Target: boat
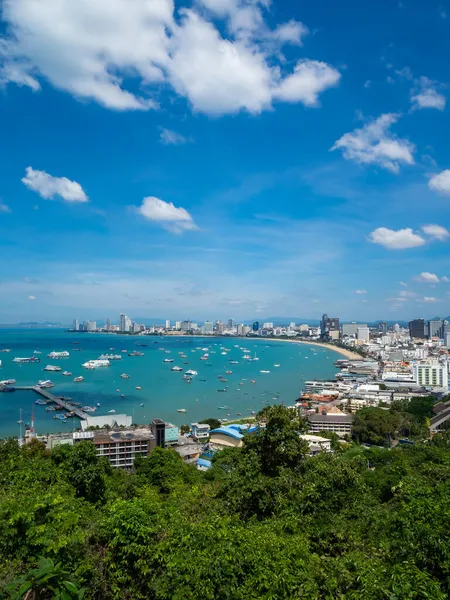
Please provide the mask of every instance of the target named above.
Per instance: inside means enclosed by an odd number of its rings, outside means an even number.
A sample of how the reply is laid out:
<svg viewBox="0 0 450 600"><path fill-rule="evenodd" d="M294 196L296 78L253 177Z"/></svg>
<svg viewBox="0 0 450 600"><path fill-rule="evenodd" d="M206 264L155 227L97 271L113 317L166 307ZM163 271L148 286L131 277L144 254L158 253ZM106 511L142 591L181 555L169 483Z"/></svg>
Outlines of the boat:
<svg viewBox="0 0 450 600"><path fill-rule="evenodd" d="M229 408L226 404L225 406L218 406L218 409L221 410L229 410Z"/></svg>
<svg viewBox="0 0 450 600"><path fill-rule="evenodd" d="M123 353L126 353L128 351L124 349L120 351Z"/></svg>
<svg viewBox="0 0 450 600"><path fill-rule="evenodd" d="M125 398L126 397L125 394L121 394L121 398Z"/></svg>
<svg viewBox="0 0 450 600"><path fill-rule="evenodd" d="M122 359L122 355L120 354L101 354L98 359L99 360L120 360Z"/></svg>
<svg viewBox="0 0 450 600"><path fill-rule="evenodd" d="M237 416L241 416L243 414L239 412L236 413Z"/></svg>
<svg viewBox="0 0 450 600"><path fill-rule="evenodd" d="M52 412L57 410L56 409L54 406L49 406L48 408L47 406L45 410L48 412Z"/></svg>
<svg viewBox="0 0 450 600"><path fill-rule="evenodd" d="M82 376L77 376L79 377L75 377L73 381L76 382L80 382L84 381L84 377Z"/></svg>
<svg viewBox="0 0 450 600"><path fill-rule="evenodd" d="M68 351L64 351L58 352L52 351L46 356L49 358L53 359L66 358L70 356Z"/></svg>
<svg viewBox="0 0 450 600"><path fill-rule="evenodd" d="M53 365L47 365L43 370L45 371L58 372L62 370L61 367Z"/></svg>
<svg viewBox="0 0 450 600"><path fill-rule="evenodd" d="M208 360L209 356L206 354L202 356L201 355L200 360Z"/></svg>
<svg viewBox="0 0 450 600"><path fill-rule="evenodd" d="M39 363L41 359L35 356L31 356L33 357L25 357L27 358L17 357L12 359L12 362L17 363Z"/></svg>
<svg viewBox="0 0 450 600"><path fill-rule="evenodd" d="M184 370L181 367L177 366L173 366L171 369L171 371L173 371L180 372Z"/></svg>
<svg viewBox="0 0 450 600"><path fill-rule="evenodd" d="M89 360L81 365L87 369L93 369L105 367L109 367L110 365L110 361L108 360L102 359L99 359L95 360Z"/></svg>
<svg viewBox="0 0 450 600"><path fill-rule="evenodd" d="M38 386L42 388L52 388L54 387L54 383L49 380L39 380L38 382Z"/></svg>
<svg viewBox="0 0 450 600"><path fill-rule="evenodd" d="M131 376L125 373L123 373L119 376L123 379L129 379L130 377Z"/></svg>
<svg viewBox="0 0 450 600"><path fill-rule="evenodd" d="M219 392L227 392L228 388L225 388L221 389L216 390Z"/></svg>
<svg viewBox="0 0 450 600"><path fill-rule="evenodd" d="M132 351L134 352L128 353L129 358L130 357L141 356L145 355L143 353L136 351Z"/></svg>
<svg viewBox="0 0 450 600"><path fill-rule="evenodd" d="M6 348L4 349L0 349L0 352L4 352L6 353L11 352L11 349Z"/></svg>
<svg viewBox="0 0 450 600"><path fill-rule="evenodd" d="M225 352L221 352L221 355L225 355L228 353L224 351Z"/></svg>
<svg viewBox="0 0 450 600"><path fill-rule="evenodd" d="M261 370L260 373L262 373L267 374L271 372L268 370Z"/></svg>
<svg viewBox="0 0 450 600"><path fill-rule="evenodd" d="M247 354L245 354L244 356L243 354L243 359L251 360L251 356Z"/></svg>
<svg viewBox="0 0 450 600"><path fill-rule="evenodd" d="M230 362L229 360L230 364L239 364L239 362L234 360L230 360Z"/></svg>
<svg viewBox="0 0 450 600"><path fill-rule="evenodd" d="M256 384L256 380L250 380L250 383L255 384Z"/></svg>
<svg viewBox="0 0 450 600"><path fill-rule="evenodd" d="M167 358L162 361L165 363L170 363L174 362L174 359L169 359Z"/></svg>
<svg viewBox="0 0 450 600"><path fill-rule="evenodd" d="M3 385L13 385L17 382L16 381L15 379L8 379L0 381L0 386Z"/></svg>
<svg viewBox="0 0 450 600"><path fill-rule="evenodd" d="M136 388L134 389L138 390L142 390L142 387L140 386L136 386Z"/></svg>
<svg viewBox="0 0 450 600"><path fill-rule="evenodd" d="M32 353L35 354L40 354L43 352L36 350Z"/></svg>
<svg viewBox="0 0 450 600"><path fill-rule="evenodd" d="M225 374L230 375L232 374L232 371L231 370L227 370L226 372L225 370Z"/></svg>
<svg viewBox="0 0 450 600"><path fill-rule="evenodd" d="M87 406L83 406L81 409L82 411L87 413L96 412L97 408L95 407Z"/></svg>
<svg viewBox="0 0 450 600"><path fill-rule="evenodd" d="M37 405L41 405L42 406L47 404L46 401L42 400L43 399L39 399L35 401L36 406Z"/></svg>
<svg viewBox="0 0 450 600"><path fill-rule="evenodd" d="M275 364L272 366L276 367L280 367L280 364Z"/></svg>
<svg viewBox="0 0 450 600"><path fill-rule="evenodd" d="M72 373L68 371L65 371L61 373L63 374L61 375L66 376L72 376Z"/></svg>
<svg viewBox="0 0 450 600"><path fill-rule="evenodd" d="M186 371L186 375L194 376L198 375L198 372L194 370L190 369Z"/></svg>
<svg viewBox="0 0 450 600"><path fill-rule="evenodd" d="M187 409L183 409L185 408L181 409L177 409L177 412L182 413L186 413L187 411Z"/></svg>
<svg viewBox="0 0 450 600"><path fill-rule="evenodd" d="M58 414L54 416L54 420L55 419L61 420L65 422L65 415L61 414Z"/></svg>
<svg viewBox="0 0 450 600"><path fill-rule="evenodd" d="M140 403L140 407L144 407L145 406L144 403Z"/></svg>
<svg viewBox="0 0 450 600"><path fill-rule="evenodd" d="M109 410L108 413L113 414L111 413L115 413L117 412L113 409L111 410Z"/></svg>
<svg viewBox="0 0 450 600"><path fill-rule="evenodd" d="M186 360L183 364L187 365L191 364L187 361Z"/></svg>
<svg viewBox="0 0 450 600"><path fill-rule="evenodd" d="M16 391L16 388L9 386L0 386L0 392L10 393Z"/></svg>

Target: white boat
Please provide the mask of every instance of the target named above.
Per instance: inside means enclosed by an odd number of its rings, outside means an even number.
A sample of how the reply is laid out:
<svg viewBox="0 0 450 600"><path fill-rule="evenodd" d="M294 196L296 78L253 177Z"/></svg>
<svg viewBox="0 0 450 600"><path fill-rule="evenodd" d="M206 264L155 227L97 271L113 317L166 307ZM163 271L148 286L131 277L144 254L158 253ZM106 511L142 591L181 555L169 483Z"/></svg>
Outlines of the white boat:
<svg viewBox="0 0 450 600"><path fill-rule="evenodd" d="M122 359L122 355L120 354L103 354L99 356L98 360L110 360L108 361L115 360L120 360Z"/></svg>
<svg viewBox="0 0 450 600"><path fill-rule="evenodd" d="M183 409L185 408L181 409L177 409L177 412L182 413L186 413L187 411L187 409Z"/></svg>
<svg viewBox="0 0 450 600"><path fill-rule="evenodd" d="M117 412L113 409L111 410L109 410L108 413L112 413L110 414Z"/></svg>
<svg viewBox="0 0 450 600"><path fill-rule="evenodd" d="M62 370L61 367L53 365L48 365L42 370L47 371L53 371L58 372Z"/></svg>
<svg viewBox="0 0 450 600"><path fill-rule="evenodd" d="M77 376L79 377L75 377L73 381L76 382L80 382L84 381L84 377L82 376Z"/></svg>
<svg viewBox="0 0 450 600"><path fill-rule="evenodd" d="M276 367L280 367L280 364L275 364L272 366Z"/></svg>
<svg viewBox="0 0 450 600"><path fill-rule="evenodd" d="M198 372L194 370L190 369L186 371L185 374L190 376L194 376L198 375Z"/></svg>
<svg viewBox="0 0 450 600"><path fill-rule="evenodd" d="M47 356L48 358L57 359L62 358L66 358L70 356L68 351L64 351L58 352L52 351L54 352L50 352Z"/></svg>
<svg viewBox="0 0 450 600"><path fill-rule="evenodd" d="M125 373L123 373L119 376L124 379L129 379L130 377L131 376Z"/></svg>
<svg viewBox="0 0 450 600"><path fill-rule="evenodd" d="M83 367L89 369L93 369L97 368L108 367L110 366L110 361L108 360L104 360L99 359L95 360L90 360L82 364Z"/></svg>
<svg viewBox="0 0 450 600"><path fill-rule="evenodd" d="M138 390L142 390L142 387L140 386L136 386L136 388L134 389Z"/></svg>
<svg viewBox="0 0 450 600"><path fill-rule="evenodd" d="M4 349L1 349L0 352L4 352L6 353L11 352L11 349L7 349L8 348Z"/></svg>
<svg viewBox="0 0 450 600"><path fill-rule="evenodd" d="M12 359L12 362L17 363L27 363L40 362L40 360L38 357L34 356L30 357L26 357L26 358L21 357L17 357Z"/></svg>
<svg viewBox="0 0 450 600"><path fill-rule="evenodd" d="M245 354L244 356L243 354L243 359L251 360L251 356L247 354Z"/></svg>
<svg viewBox="0 0 450 600"><path fill-rule="evenodd" d="M170 363L174 362L174 359L169 359L167 358L162 361L165 363Z"/></svg>
<svg viewBox="0 0 450 600"><path fill-rule="evenodd" d="M225 355L228 353L224 351L225 352L221 352L221 355Z"/></svg>
<svg viewBox="0 0 450 600"><path fill-rule="evenodd" d="M39 380L38 382L38 386L42 388L50 388L54 387L54 383L49 380Z"/></svg>
<svg viewBox="0 0 450 600"><path fill-rule="evenodd" d="M72 376L72 373L67 371L65 371L61 374L64 376Z"/></svg>
<svg viewBox="0 0 450 600"><path fill-rule="evenodd" d="M171 368L171 372L172 371L180 372L184 370L182 368L178 366L175 366Z"/></svg>
<svg viewBox="0 0 450 600"><path fill-rule="evenodd" d="M41 354L41 351L38 351L36 350L32 353L35 354Z"/></svg>
<svg viewBox="0 0 450 600"><path fill-rule="evenodd" d="M207 354L206 354L202 356L201 355L200 360L207 360L209 359L209 355Z"/></svg>
<svg viewBox="0 0 450 600"><path fill-rule="evenodd" d="M12 385L16 383L16 380L14 379L8 379L0 381L0 386L5 386Z"/></svg>
<svg viewBox="0 0 450 600"><path fill-rule="evenodd" d="M262 373L267 374L271 372L268 370L261 370L260 373Z"/></svg>

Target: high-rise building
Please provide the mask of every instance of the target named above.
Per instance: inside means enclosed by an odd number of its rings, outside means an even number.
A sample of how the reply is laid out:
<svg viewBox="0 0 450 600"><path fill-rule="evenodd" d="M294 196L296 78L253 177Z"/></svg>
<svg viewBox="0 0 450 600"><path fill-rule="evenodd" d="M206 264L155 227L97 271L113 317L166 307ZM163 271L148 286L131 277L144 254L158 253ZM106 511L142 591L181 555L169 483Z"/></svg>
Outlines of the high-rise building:
<svg viewBox="0 0 450 600"><path fill-rule="evenodd" d="M215 323L215 327L214 328L216 333L220 333L219 334L223 333L223 332L225 328L225 324L219 320L218 319Z"/></svg>
<svg viewBox="0 0 450 600"><path fill-rule="evenodd" d="M96 321L85 321L83 324L84 330L87 331L95 331L97 328Z"/></svg>
<svg viewBox="0 0 450 600"><path fill-rule="evenodd" d="M176 321L175 325L175 329L178 331L181 330L181 321Z"/></svg>
<svg viewBox="0 0 450 600"><path fill-rule="evenodd" d="M214 327L212 322L210 321L205 321L203 326L202 328L202 332L205 334L213 334L214 332Z"/></svg>
<svg viewBox="0 0 450 600"><path fill-rule="evenodd" d="M171 327L171 322L170 320L166 320L165 324L165 328L168 329L172 328Z"/></svg>
<svg viewBox="0 0 450 600"><path fill-rule="evenodd" d="M79 323L78 319L74 319L73 322L73 330L75 331L79 331Z"/></svg>
<svg viewBox="0 0 450 600"><path fill-rule="evenodd" d="M436 319L434 320L429 320L428 323L428 337L430 338L437 337L441 339L443 339L444 329L444 320L440 319Z"/></svg>
<svg viewBox="0 0 450 600"><path fill-rule="evenodd" d="M110 319L106 319L106 329L108 332L111 328L111 323Z"/></svg>
<svg viewBox="0 0 450 600"><path fill-rule="evenodd" d="M151 426L152 433L156 440L156 445L163 448L165 447L165 437L166 423L162 420L158 418L154 418L152 421Z"/></svg>
<svg viewBox="0 0 450 600"><path fill-rule="evenodd" d="M180 325L180 329L183 331L190 331L192 328L192 323L189 321L182 321Z"/></svg>
<svg viewBox="0 0 450 600"><path fill-rule="evenodd" d="M259 331L259 323L260 322L256 321L254 323L253 321L252 327L252 331L256 333L257 332Z"/></svg>
<svg viewBox="0 0 450 600"><path fill-rule="evenodd" d="M330 335L331 332L339 331L339 318L334 317L330 317L329 318L327 314L323 314L321 321L321 325L320 328L322 337L335 337Z"/></svg>
<svg viewBox="0 0 450 600"><path fill-rule="evenodd" d="M273 329L274 326L273 322L267 322L263 324L263 328L266 329Z"/></svg>
<svg viewBox="0 0 450 600"><path fill-rule="evenodd" d="M346 323L341 325L341 329L343 337L344 336L356 336L358 328L358 327L363 326L367 326L365 325L359 325L355 322L351 322L353 323Z"/></svg>
<svg viewBox="0 0 450 600"><path fill-rule="evenodd" d="M436 361L431 360L418 363L413 364L413 374L416 384L427 387L439 387L448 389L448 373L446 364L442 364Z"/></svg>
<svg viewBox="0 0 450 600"><path fill-rule="evenodd" d="M424 319L416 319L409 322L409 330L411 338L423 339L426 337L425 332L425 324Z"/></svg>
<svg viewBox="0 0 450 600"><path fill-rule="evenodd" d="M126 315L121 313L120 318L120 331L126 332L130 332L132 327L132 322L130 318Z"/></svg>
<svg viewBox="0 0 450 600"><path fill-rule="evenodd" d="M387 322L379 322L378 327L378 331L384 335L386 335L388 330L388 326Z"/></svg>
<svg viewBox="0 0 450 600"><path fill-rule="evenodd" d="M366 326L358 326L357 329L357 339L360 341L368 342L370 335L369 328L366 324Z"/></svg>
<svg viewBox="0 0 450 600"><path fill-rule="evenodd" d="M228 321L228 329L234 329L235 323L233 318L230 318Z"/></svg>

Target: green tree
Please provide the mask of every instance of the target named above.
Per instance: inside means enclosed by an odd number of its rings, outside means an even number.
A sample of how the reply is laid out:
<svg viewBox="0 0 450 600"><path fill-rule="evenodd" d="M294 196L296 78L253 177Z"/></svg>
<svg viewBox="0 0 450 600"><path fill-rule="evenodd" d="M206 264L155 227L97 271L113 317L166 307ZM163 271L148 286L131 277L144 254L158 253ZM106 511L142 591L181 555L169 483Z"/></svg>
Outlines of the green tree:
<svg viewBox="0 0 450 600"><path fill-rule="evenodd" d="M213 418L210 418L206 419L199 421L199 423L204 424L209 424L211 430L216 429L221 427L221 423L219 419Z"/></svg>

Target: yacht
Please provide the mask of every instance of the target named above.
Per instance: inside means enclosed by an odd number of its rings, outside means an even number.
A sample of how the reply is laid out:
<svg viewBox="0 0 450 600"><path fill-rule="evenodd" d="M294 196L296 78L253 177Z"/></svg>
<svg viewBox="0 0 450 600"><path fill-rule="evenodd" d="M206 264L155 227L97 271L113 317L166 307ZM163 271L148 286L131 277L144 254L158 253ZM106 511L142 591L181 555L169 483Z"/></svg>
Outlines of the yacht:
<svg viewBox="0 0 450 600"><path fill-rule="evenodd" d="M61 367L53 365L48 365L42 370L47 371L53 371L58 372L62 370Z"/></svg>
<svg viewBox="0 0 450 600"><path fill-rule="evenodd" d="M125 373L123 373L119 376L123 379L129 379L130 377L131 376Z"/></svg>
<svg viewBox="0 0 450 600"><path fill-rule="evenodd" d="M62 358L66 358L70 356L68 351L64 351L58 352L52 351L54 352L50 352L47 356L48 358L57 359Z"/></svg>
<svg viewBox="0 0 450 600"><path fill-rule="evenodd" d="M17 363L39 363L41 359L35 356L31 356L33 357L25 357L27 358L17 357L12 359L12 362Z"/></svg>
<svg viewBox="0 0 450 600"><path fill-rule="evenodd" d="M173 371L180 372L184 370L181 367L177 366L173 366L171 369L171 371Z"/></svg>
<svg viewBox="0 0 450 600"><path fill-rule="evenodd" d="M61 373L63 374L61 375L66 376L72 376L72 373L68 371L65 371Z"/></svg>
<svg viewBox="0 0 450 600"><path fill-rule="evenodd" d="M39 380L38 382L38 386L42 388L52 388L54 387L54 383L49 380Z"/></svg>
<svg viewBox="0 0 450 600"><path fill-rule="evenodd" d="M77 376L79 377L75 377L73 381L76 382L82 382L84 381L84 377L82 376Z"/></svg>
<svg viewBox="0 0 450 600"><path fill-rule="evenodd" d="M98 359L96 360L90 360L82 364L83 367L89 369L93 369L103 367L109 367L110 365L110 360Z"/></svg>

